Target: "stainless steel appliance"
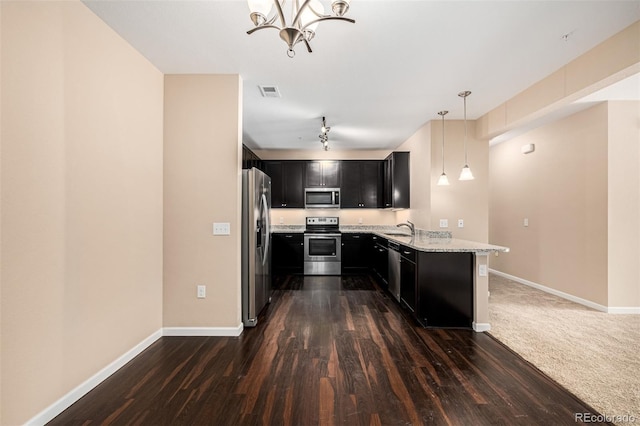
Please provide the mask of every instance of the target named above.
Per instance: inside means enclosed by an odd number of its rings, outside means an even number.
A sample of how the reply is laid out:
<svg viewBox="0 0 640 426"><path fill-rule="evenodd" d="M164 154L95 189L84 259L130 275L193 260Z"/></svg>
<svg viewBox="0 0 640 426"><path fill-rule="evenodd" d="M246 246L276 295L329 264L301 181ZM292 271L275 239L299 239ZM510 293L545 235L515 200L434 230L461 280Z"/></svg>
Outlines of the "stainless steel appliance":
<svg viewBox="0 0 640 426"><path fill-rule="evenodd" d="M304 275L340 275L341 271L341 234L339 230L339 217L307 217L304 238Z"/></svg>
<svg viewBox="0 0 640 426"><path fill-rule="evenodd" d="M340 188L305 188L305 208L340 208Z"/></svg>
<svg viewBox="0 0 640 426"><path fill-rule="evenodd" d="M388 245L388 289L398 302L400 301L401 264L401 257L399 244L389 240Z"/></svg>
<svg viewBox="0 0 640 426"><path fill-rule="evenodd" d="M255 168L242 171L242 319L244 326L252 327L257 325L258 315L271 299L271 266L270 233L271 181L270 176Z"/></svg>

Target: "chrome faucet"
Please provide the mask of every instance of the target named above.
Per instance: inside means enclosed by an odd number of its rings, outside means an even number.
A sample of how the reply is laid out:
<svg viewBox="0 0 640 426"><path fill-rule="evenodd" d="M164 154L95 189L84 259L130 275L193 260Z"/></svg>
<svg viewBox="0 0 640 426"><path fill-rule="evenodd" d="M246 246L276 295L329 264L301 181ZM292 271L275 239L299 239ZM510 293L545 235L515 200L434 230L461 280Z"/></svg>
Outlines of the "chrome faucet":
<svg viewBox="0 0 640 426"><path fill-rule="evenodd" d="M402 223L395 225L398 227L405 226L409 227L412 236L415 236L415 227L413 223L409 221L405 222L407 223Z"/></svg>

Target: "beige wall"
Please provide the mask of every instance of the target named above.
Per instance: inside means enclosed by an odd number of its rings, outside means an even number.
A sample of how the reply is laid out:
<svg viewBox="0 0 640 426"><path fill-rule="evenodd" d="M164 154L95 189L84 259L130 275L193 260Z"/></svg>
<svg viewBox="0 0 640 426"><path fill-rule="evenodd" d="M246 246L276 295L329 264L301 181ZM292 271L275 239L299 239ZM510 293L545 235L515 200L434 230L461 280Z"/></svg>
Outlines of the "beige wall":
<svg viewBox="0 0 640 426"><path fill-rule="evenodd" d="M442 172L442 125L441 120L435 120L431 122L431 170L424 173L431 178L431 230L450 230L455 238L488 243L488 218L489 214L488 203L488 165L489 149L487 140L479 140L474 137L476 122L468 119L467 154L469 164L475 179L471 181L462 181L458 180L461 170L464 165L464 120L449 120L445 120L445 171L450 182L450 186L438 186L437 182ZM440 219L448 219L448 228L439 228ZM463 219L463 228L457 227L458 219Z"/></svg>
<svg viewBox="0 0 640 426"><path fill-rule="evenodd" d="M485 139L492 138L504 132L544 116L597 90L640 72L640 20L631 25L528 88L478 119L477 137Z"/></svg>
<svg viewBox="0 0 640 426"><path fill-rule="evenodd" d="M640 102L636 101L609 102L608 129L608 265L608 292L609 306L620 307L640 307L640 142Z"/></svg>
<svg viewBox="0 0 640 426"><path fill-rule="evenodd" d="M510 247L510 252L491 259L491 268L603 305L607 307L607 163L608 113L606 104L601 104L492 147L490 154L490 243ZM535 144L535 153L521 154L521 146L530 143ZM529 221L529 227L522 226L526 217Z"/></svg>
<svg viewBox="0 0 640 426"><path fill-rule="evenodd" d="M411 207L410 209L398 211L396 215L396 219L398 223L408 221L413 222L417 228L424 229L431 229L431 196L430 175L429 171L432 163L431 156L431 123L427 122L416 131L411 137L396 149L398 151L410 151L410 193Z"/></svg>
<svg viewBox="0 0 640 426"><path fill-rule="evenodd" d="M241 322L240 297L240 276L241 148L241 80L238 75L166 75L165 79L164 202L164 327L199 327L238 328ZM231 236L214 236L212 230L213 222L229 222L231 227ZM196 299L196 285L207 285L207 298Z"/></svg>
<svg viewBox="0 0 640 426"><path fill-rule="evenodd" d="M0 411L2 424L22 424L162 327L162 130L163 75L79 2L0 2L2 49L1 91L2 117L1 175L2 233L1 298L2 391Z"/></svg>

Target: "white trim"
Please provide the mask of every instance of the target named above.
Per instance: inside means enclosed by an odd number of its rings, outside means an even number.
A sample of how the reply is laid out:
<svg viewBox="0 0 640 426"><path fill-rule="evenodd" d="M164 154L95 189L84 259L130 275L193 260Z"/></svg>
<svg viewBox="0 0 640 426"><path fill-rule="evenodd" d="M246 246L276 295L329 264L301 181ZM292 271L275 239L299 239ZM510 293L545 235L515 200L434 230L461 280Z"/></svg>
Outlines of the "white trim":
<svg viewBox="0 0 640 426"><path fill-rule="evenodd" d="M481 332L490 331L491 328L490 323L476 323L475 320L472 324L473 330L477 332Z"/></svg>
<svg viewBox="0 0 640 426"><path fill-rule="evenodd" d="M640 307L609 307L560 291L534 282L492 269L489 269L489 272L494 274L543 291L582 305L602 312L616 314L640 314Z"/></svg>
<svg viewBox="0 0 640 426"><path fill-rule="evenodd" d="M243 330L243 325L242 323L235 327L165 327L163 330L163 336L212 336L235 337L240 336Z"/></svg>
<svg viewBox="0 0 640 426"><path fill-rule="evenodd" d="M610 307L607 309L607 313L616 314L640 314L640 307Z"/></svg>
<svg viewBox="0 0 640 426"><path fill-rule="evenodd" d="M163 335L162 330L158 330L111 363L95 374L38 414L26 422L27 425L33 426L37 426L46 424L73 404L123 366L134 358L146 349Z"/></svg>

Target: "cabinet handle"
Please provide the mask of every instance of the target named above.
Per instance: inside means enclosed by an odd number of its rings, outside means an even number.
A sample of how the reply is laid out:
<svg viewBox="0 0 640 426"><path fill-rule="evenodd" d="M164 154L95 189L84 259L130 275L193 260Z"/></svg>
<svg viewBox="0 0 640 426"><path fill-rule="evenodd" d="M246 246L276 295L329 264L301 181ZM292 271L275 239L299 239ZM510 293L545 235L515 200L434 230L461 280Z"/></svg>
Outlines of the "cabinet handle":
<svg viewBox="0 0 640 426"><path fill-rule="evenodd" d="M411 254L411 252L407 251L402 252L407 255Z"/></svg>
<svg viewBox="0 0 640 426"><path fill-rule="evenodd" d="M285 235L285 238L291 238L294 236L290 235Z"/></svg>
<svg viewBox="0 0 640 426"><path fill-rule="evenodd" d="M354 235L353 238L356 239L360 238L360 236L356 235Z"/></svg>

